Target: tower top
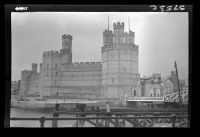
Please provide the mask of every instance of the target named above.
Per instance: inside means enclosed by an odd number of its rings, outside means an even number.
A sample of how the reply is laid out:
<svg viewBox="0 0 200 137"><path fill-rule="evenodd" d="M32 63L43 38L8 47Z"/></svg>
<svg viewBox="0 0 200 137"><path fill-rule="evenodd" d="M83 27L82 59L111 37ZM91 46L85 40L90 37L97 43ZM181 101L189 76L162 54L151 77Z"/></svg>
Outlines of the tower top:
<svg viewBox="0 0 200 137"><path fill-rule="evenodd" d="M124 29L124 22L121 23L119 22L115 23L113 23L113 28L116 29Z"/></svg>
<svg viewBox="0 0 200 137"><path fill-rule="evenodd" d="M72 39L72 36L71 35L67 35L66 34L62 35L62 38L65 39Z"/></svg>
<svg viewBox="0 0 200 137"><path fill-rule="evenodd" d="M62 49L69 49L71 52L72 42L72 37L73 36L64 34L63 36L62 34Z"/></svg>

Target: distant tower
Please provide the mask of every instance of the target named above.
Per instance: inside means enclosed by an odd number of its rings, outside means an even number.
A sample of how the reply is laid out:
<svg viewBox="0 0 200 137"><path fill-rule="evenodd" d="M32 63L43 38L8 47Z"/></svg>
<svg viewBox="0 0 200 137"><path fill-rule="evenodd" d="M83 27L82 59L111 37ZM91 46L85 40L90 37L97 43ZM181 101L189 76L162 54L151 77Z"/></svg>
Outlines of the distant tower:
<svg viewBox="0 0 200 137"><path fill-rule="evenodd" d="M42 68L42 63L40 63L40 67L39 78L39 85L38 83L40 96L41 97L43 98L43 89L44 81L43 76L44 78L43 73L44 72Z"/></svg>
<svg viewBox="0 0 200 137"><path fill-rule="evenodd" d="M20 87L20 91L19 95L21 96L25 96L28 92L30 87L29 82L30 77L31 73L31 71L26 70L22 70L24 71L21 71L21 78Z"/></svg>
<svg viewBox="0 0 200 137"><path fill-rule="evenodd" d="M62 48L60 52L61 52L61 64L65 64L72 63L72 37L73 36L64 34L63 36L62 34Z"/></svg>
<svg viewBox="0 0 200 137"><path fill-rule="evenodd" d="M32 63L32 72L38 73L37 72L37 64L36 63Z"/></svg>
<svg viewBox="0 0 200 137"><path fill-rule="evenodd" d="M114 33L111 31L105 30L103 33L103 38L104 44L102 48L102 88L101 93L103 97L114 98L120 98L126 96L124 95L131 96L141 96L141 94L138 69L138 47L134 42L134 32L131 31L124 33L124 23L123 23L118 22L113 24Z"/></svg>
<svg viewBox="0 0 200 137"><path fill-rule="evenodd" d="M62 34L62 49L67 49L71 50L72 44L72 37L73 36L64 34L63 36Z"/></svg>

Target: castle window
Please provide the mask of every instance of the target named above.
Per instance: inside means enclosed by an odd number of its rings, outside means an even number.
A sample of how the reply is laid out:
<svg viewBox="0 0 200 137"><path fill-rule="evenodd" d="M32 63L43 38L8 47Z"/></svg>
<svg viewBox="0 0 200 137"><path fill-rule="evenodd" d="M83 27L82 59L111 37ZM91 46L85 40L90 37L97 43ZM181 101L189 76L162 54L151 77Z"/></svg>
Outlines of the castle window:
<svg viewBox="0 0 200 137"><path fill-rule="evenodd" d="M55 64L55 68L57 69L57 64Z"/></svg>
<svg viewBox="0 0 200 137"><path fill-rule="evenodd" d="M49 66L47 63L47 70Z"/></svg>

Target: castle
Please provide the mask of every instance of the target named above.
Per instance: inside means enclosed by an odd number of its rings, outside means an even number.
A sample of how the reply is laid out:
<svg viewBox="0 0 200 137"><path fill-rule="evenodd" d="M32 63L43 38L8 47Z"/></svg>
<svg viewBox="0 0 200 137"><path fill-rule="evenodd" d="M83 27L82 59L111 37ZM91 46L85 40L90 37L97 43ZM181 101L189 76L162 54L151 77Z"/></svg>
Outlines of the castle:
<svg viewBox="0 0 200 137"><path fill-rule="evenodd" d="M31 71L25 70L21 72L21 76L20 95L38 94L42 97L46 97L53 96L62 95L70 97L95 97L118 98L125 96L123 95L134 96L141 96L140 80L140 76L138 72L138 47L135 43L135 33L129 29L129 32L124 32L124 23L117 22L113 24L113 31L106 29L103 33L103 46L101 47L102 55L102 62L72 62L72 35L62 35L62 49L59 51L47 51L43 52L42 61L40 64L40 70L41 71L37 72L37 64L33 63Z"/></svg>

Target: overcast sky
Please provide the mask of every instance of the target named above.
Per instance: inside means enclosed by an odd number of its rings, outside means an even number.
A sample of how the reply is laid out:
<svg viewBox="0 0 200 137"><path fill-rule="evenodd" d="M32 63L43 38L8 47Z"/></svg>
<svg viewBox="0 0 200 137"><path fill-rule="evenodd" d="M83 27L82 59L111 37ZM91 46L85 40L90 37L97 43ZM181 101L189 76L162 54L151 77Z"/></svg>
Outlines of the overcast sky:
<svg viewBox="0 0 200 137"><path fill-rule="evenodd" d="M110 17L110 29L113 30L113 22L125 22L125 31L128 31L128 15L130 19L130 27L135 33L135 41L139 48L139 72L141 76L146 75L150 75L153 73L161 73L162 76L169 75L172 70L175 70L174 65L174 61L177 62L179 77L186 79L188 78L188 14L185 12L178 13L166 12L124 12L41 12L15 13L17 12L11 14L12 20L12 80L17 80L21 79L21 70L31 70L31 63L38 63L38 71L39 69L39 64L42 60L42 52L49 50L58 50L62 48L62 42L61 35L65 34L69 34L73 36L72 47L72 58L73 62L80 62L101 61L101 47L103 44L103 32L107 27L107 18Z"/></svg>

